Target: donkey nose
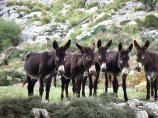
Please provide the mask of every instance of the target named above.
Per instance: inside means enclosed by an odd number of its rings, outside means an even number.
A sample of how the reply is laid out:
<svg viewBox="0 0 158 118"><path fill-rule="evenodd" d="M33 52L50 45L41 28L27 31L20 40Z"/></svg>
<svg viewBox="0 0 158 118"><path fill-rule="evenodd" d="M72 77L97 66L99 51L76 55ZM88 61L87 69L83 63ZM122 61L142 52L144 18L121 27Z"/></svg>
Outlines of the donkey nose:
<svg viewBox="0 0 158 118"><path fill-rule="evenodd" d="M102 63L101 67L101 71L104 72L107 70L106 63Z"/></svg>
<svg viewBox="0 0 158 118"><path fill-rule="evenodd" d="M92 65L89 69L89 73L92 74L96 72L96 70L95 65Z"/></svg>
<svg viewBox="0 0 158 118"><path fill-rule="evenodd" d="M65 65L61 65L61 67L60 65L58 71L60 75L64 74L65 71L64 66Z"/></svg>
<svg viewBox="0 0 158 118"><path fill-rule="evenodd" d="M141 71L141 67L136 67L136 69L139 73Z"/></svg>
<svg viewBox="0 0 158 118"><path fill-rule="evenodd" d="M123 68L122 72L123 76L127 76L128 74L128 69L127 68Z"/></svg>

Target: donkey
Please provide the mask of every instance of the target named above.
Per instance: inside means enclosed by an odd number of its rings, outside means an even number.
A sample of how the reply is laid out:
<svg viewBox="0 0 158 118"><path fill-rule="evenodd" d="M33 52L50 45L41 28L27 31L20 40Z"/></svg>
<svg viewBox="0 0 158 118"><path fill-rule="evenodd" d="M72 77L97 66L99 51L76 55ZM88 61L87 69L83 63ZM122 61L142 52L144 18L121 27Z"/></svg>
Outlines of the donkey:
<svg viewBox="0 0 158 118"><path fill-rule="evenodd" d="M68 53L67 51L67 55L65 61L65 72L63 76L61 76L62 84L61 100L63 99L64 95L63 96L64 90L65 87L66 96L68 99L68 87L70 80L71 79L72 79L73 89L73 94L75 95L76 92L77 97L80 97L80 93L79 92L81 84L81 81L79 80L82 80L84 72L86 71L90 74L92 74L96 72L94 60L94 52L95 46L93 43L92 48L82 46L76 43L76 45L79 49L80 50L75 53Z"/></svg>
<svg viewBox="0 0 158 118"><path fill-rule="evenodd" d="M100 73L100 71L105 72L107 68L106 66L107 56L107 51L110 46L111 46L112 40L108 40L110 41L104 46L101 46L101 40L99 39L97 43L98 51L95 52L95 63L96 73L93 74L94 77L95 75L95 79L94 84L91 83L92 79L92 75L89 75L87 76L85 73L84 76L82 83L82 96L85 97L85 86L87 78L89 76L90 83L89 84L89 91L90 89L89 96L91 96L92 94L92 90L94 87L94 91L93 95L95 95L97 94L97 84Z"/></svg>
<svg viewBox="0 0 158 118"><path fill-rule="evenodd" d="M24 69L26 73L26 78L23 85L27 82L26 81L28 82L28 96L34 95L33 94L33 89L35 84L38 79L39 81L40 86L39 89L39 93L42 98L43 91L44 91L43 87L43 83L45 79L47 80L46 83L46 100L49 100L49 94L52 77L55 72L55 69L57 69L57 73L62 74L60 75L64 74L65 71L64 66L66 57L66 53L65 51L70 47L71 41L72 40L68 40L68 41L64 46L60 47L58 45L56 41L54 39L53 44L53 48L56 50L51 52L35 53L33 52L28 54L26 57L25 63L24 65ZM30 79L33 78L32 80Z"/></svg>
<svg viewBox="0 0 158 118"><path fill-rule="evenodd" d="M107 69L105 73L105 80L106 78L105 87L105 92L107 92L108 84L108 76L111 81L111 76L114 76L113 85L113 90L116 94L118 91L118 76L121 76L122 77L123 85L122 83L124 93L124 97L125 101L128 101L128 99L126 91L126 77L128 74L129 63L128 63L130 59L129 54L131 51L133 47L133 44L130 44L130 45L127 49L123 49L122 47L122 43L119 43L118 47L118 51L112 50L107 53L107 61L106 66L107 64Z"/></svg>
<svg viewBox="0 0 158 118"><path fill-rule="evenodd" d="M157 98L157 80L158 64L158 55L155 53L148 51L147 50L147 49L149 45L149 41L147 40L144 45L145 46L140 47L137 42L138 41L134 40L134 44L136 49L137 49L137 64L136 68L139 73L142 69L144 65L144 71L146 76L147 86L146 85L147 91L146 100L149 100L150 98L150 83L152 78L153 80L153 82L151 83L153 86L155 91L155 95L154 96L156 102Z"/></svg>

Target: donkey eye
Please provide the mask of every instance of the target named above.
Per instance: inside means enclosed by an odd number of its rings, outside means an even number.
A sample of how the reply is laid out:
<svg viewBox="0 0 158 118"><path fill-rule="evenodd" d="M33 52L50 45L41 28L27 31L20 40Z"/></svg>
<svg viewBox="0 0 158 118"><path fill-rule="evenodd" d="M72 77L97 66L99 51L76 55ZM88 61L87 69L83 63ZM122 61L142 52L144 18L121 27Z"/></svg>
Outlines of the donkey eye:
<svg viewBox="0 0 158 118"><path fill-rule="evenodd" d="M66 55L64 58L64 62L66 59Z"/></svg>
<svg viewBox="0 0 158 118"><path fill-rule="evenodd" d="M123 63L123 61L124 60L120 59L120 63Z"/></svg>
<svg viewBox="0 0 158 118"><path fill-rule="evenodd" d="M98 57L101 59L102 57L99 53Z"/></svg>
<svg viewBox="0 0 158 118"><path fill-rule="evenodd" d="M142 59L146 58L145 57L144 53L142 56Z"/></svg>
<svg viewBox="0 0 158 118"><path fill-rule="evenodd" d="M90 61L91 59L91 57L90 56L85 57L88 58L86 59Z"/></svg>
<svg viewBox="0 0 158 118"><path fill-rule="evenodd" d="M57 56L56 55L56 60L59 61L59 57Z"/></svg>

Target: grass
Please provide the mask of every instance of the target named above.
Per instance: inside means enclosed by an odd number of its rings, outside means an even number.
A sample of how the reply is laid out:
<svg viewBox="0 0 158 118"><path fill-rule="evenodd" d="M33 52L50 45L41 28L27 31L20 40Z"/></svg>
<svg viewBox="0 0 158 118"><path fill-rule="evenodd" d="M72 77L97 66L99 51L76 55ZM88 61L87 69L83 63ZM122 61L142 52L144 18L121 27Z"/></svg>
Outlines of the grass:
<svg viewBox="0 0 158 118"><path fill-rule="evenodd" d="M82 33L81 26L79 26L73 31L75 32L71 33L69 37L72 38L74 38Z"/></svg>
<svg viewBox="0 0 158 118"><path fill-rule="evenodd" d="M31 6L31 1L27 0L29 1L25 1L19 0L21 1L14 0L12 1L7 1L7 6L17 5L22 6L32 7Z"/></svg>
<svg viewBox="0 0 158 118"><path fill-rule="evenodd" d="M138 33L139 30L138 29L137 25L129 25L127 24L122 26L122 31L127 33L130 34L134 35Z"/></svg>
<svg viewBox="0 0 158 118"><path fill-rule="evenodd" d="M31 17L31 19L25 24L29 25L33 22L36 21L40 21L42 19L35 14Z"/></svg>
<svg viewBox="0 0 158 118"><path fill-rule="evenodd" d="M141 11L144 9L140 7L136 7L138 8L134 8L134 12Z"/></svg>
<svg viewBox="0 0 158 118"><path fill-rule="evenodd" d="M17 13L24 12L29 13L31 11L27 8L17 8L16 11Z"/></svg>
<svg viewBox="0 0 158 118"><path fill-rule="evenodd" d="M22 50L33 51L42 50L42 51L46 50L46 44L44 44L41 46L40 46L36 44L32 44L30 45L24 45L22 48Z"/></svg>
<svg viewBox="0 0 158 118"><path fill-rule="evenodd" d="M27 97L28 95L26 85L25 88L22 88L22 85L18 87L9 86L7 87L0 87L1 91L0 92L0 100L6 97L16 98L19 97ZM49 98L51 102L55 102L60 101L61 89L60 87L56 87L56 89L53 85L50 90ZM127 88L127 94L129 99L140 98L146 94L146 92L136 92L134 88ZM97 91L97 96L98 96L104 92L105 90L105 86L103 85L99 85ZM118 90L118 97L120 100L124 100L124 96L122 87L121 89L120 87ZM34 95L39 95L39 89L40 88L36 87L34 89ZM73 95L72 91L72 87L70 86L69 86L69 95L71 99ZM89 88L87 85L85 88L85 93L88 98L89 92ZM113 92L112 88L108 88L108 93ZM45 94L46 94L44 90L43 98L41 99L45 100ZM64 101L66 101L66 98L64 98Z"/></svg>
<svg viewBox="0 0 158 118"><path fill-rule="evenodd" d="M97 7L98 6L98 2L95 2L88 4L86 7L87 10L93 7Z"/></svg>

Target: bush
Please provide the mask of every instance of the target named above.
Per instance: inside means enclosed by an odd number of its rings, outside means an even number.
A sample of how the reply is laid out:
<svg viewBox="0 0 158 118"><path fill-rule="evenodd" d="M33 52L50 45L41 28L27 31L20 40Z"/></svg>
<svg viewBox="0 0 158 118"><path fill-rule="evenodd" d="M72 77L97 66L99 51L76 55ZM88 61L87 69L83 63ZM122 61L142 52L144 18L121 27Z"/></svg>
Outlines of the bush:
<svg viewBox="0 0 158 118"><path fill-rule="evenodd" d="M72 38L74 38L82 33L81 27L77 27L73 33L71 33L69 37Z"/></svg>
<svg viewBox="0 0 158 118"><path fill-rule="evenodd" d="M11 0L12 1L7 1L7 6L17 5L22 6L23 5L24 6L31 7L31 1L27 0L29 1L23 1Z"/></svg>
<svg viewBox="0 0 158 118"><path fill-rule="evenodd" d="M1 62L2 65L7 65L8 63L8 61L5 57Z"/></svg>
<svg viewBox="0 0 158 118"><path fill-rule="evenodd" d="M93 2L95 3L88 4L86 7L87 10L93 7L94 7L98 6L98 2Z"/></svg>
<svg viewBox="0 0 158 118"><path fill-rule="evenodd" d="M41 20L42 24L46 24L50 23L51 19L51 16L47 15L46 16L42 16Z"/></svg>
<svg viewBox="0 0 158 118"><path fill-rule="evenodd" d="M17 13L24 12L29 13L31 11L27 8L17 8L16 11Z"/></svg>
<svg viewBox="0 0 158 118"><path fill-rule="evenodd" d="M40 21L41 20L40 17L38 17L35 13L31 18L26 24L29 25L33 22L36 21Z"/></svg>
<svg viewBox="0 0 158 118"><path fill-rule="evenodd" d="M158 22L157 24L158 18L154 15L147 15L144 20L137 19L135 20L137 23L139 27L144 27L148 28L151 27L158 28Z"/></svg>
<svg viewBox="0 0 158 118"><path fill-rule="evenodd" d="M131 35L135 34L134 35L138 33L138 29L137 25L130 25L126 24L128 25L123 25L122 28L123 31L129 34L133 34Z"/></svg>
<svg viewBox="0 0 158 118"><path fill-rule="evenodd" d="M147 82L145 81L142 82L135 86L135 91L138 92L146 92L146 86Z"/></svg>
<svg viewBox="0 0 158 118"><path fill-rule="evenodd" d="M141 11L144 9L140 7L136 7L138 8L134 8L134 12Z"/></svg>
<svg viewBox="0 0 158 118"><path fill-rule="evenodd" d="M2 19L0 19L0 50L2 50L9 47L10 46L17 46L19 43L20 39L18 37L21 32L21 30L20 26L15 23L12 21L6 21Z"/></svg>

